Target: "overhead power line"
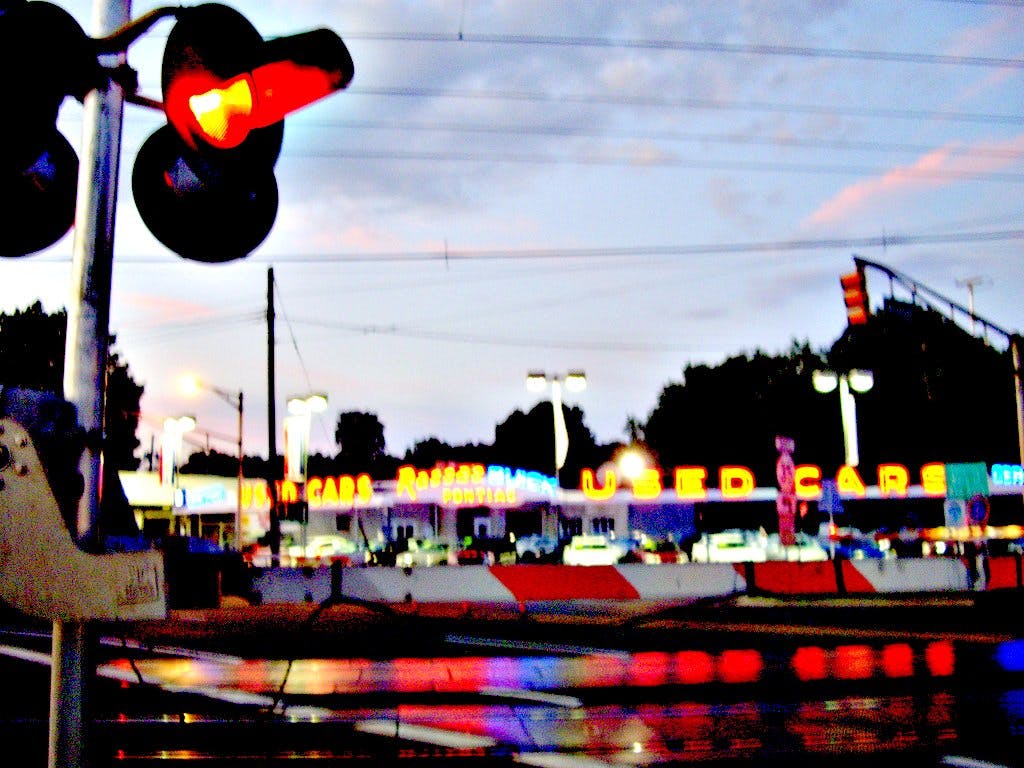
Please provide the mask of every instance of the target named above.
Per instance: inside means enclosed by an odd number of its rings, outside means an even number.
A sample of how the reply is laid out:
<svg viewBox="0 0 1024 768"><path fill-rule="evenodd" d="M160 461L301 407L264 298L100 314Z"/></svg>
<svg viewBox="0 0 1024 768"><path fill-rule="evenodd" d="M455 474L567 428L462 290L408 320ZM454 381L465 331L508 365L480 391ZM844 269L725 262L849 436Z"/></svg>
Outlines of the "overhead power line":
<svg viewBox="0 0 1024 768"><path fill-rule="evenodd" d="M736 255L747 253L866 248L885 248L916 245L959 244L1024 240L1024 228L988 231L931 233L902 235L886 234L878 236L839 238L799 239L775 241L695 244L643 245L615 247L514 249L458 249L449 247L433 251L401 251L303 254L282 252L267 253L255 252L245 260L250 264L279 262L288 264L417 262L450 261L511 261L621 258L663 256ZM120 264L163 265L180 263L164 252L149 254L119 254ZM66 255L56 259L37 258L34 262L41 265L68 261ZM256 322L263 317L257 313L237 317L242 322Z"/></svg>
<svg viewBox="0 0 1024 768"><path fill-rule="evenodd" d="M982 232L961 232L906 235L884 234L880 236L849 238L830 238L781 241L583 248L499 249L446 249L434 251L403 252L266 255L254 254L249 261L265 260L296 264L307 263L366 262L370 263L399 262L528 260L713 255L863 248L888 248L900 246L994 242L1024 239L1024 229Z"/></svg>
<svg viewBox="0 0 1024 768"><path fill-rule="evenodd" d="M745 145L838 150L856 152L886 153L899 152L921 154L936 151L936 144L788 136L766 136L662 130L646 130L547 125L482 124L446 122L369 120L340 120L297 124L303 128L319 130L326 129L364 130L402 132L462 133L499 136L504 135L570 138L590 138L640 141L644 140L710 144ZM1024 151L994 146L964 146L951 147L958 156L988 157L1011 160L1024 158Z"/></svg>
<svg viewBox="0 0 1024 768"><path fill-rule="evenodd" d="M1013 125L1024 124L1024 114L968 113L938 110L922 110L899 108L854 107L840 104L828 105L779 103L760 101L733 101L684 97L656 96L633 96L618 94L567 94L538 91L520 91L415 87L353 86L348 89L347 94L384 97L425 98L487 99L527 102L609 105L660 108L766 112L832 116L836 115L893 119L924 120Z"/></svg>
<svg viewBox="0 0 1024 768"><path fill-rule="evenodd" d="M396 325L361 324L312 318L295 318L294 323L345 332L357 335L382 335L413 339L494 346L554 349L566 349L578 351L616 352L692 352L701 345L688 344L684 345L620 342L612 340L572 340L562 341L550 338L522 338L502 337L491 334L475 334L425 330Z"/></svg>
<svg viewBox="0 0 1024 768"><path fill-rule="evenodd" d="M699 41L589 37L578 37L472 33L347 33L346 39L403 42L457 43L503 45L656 50L701 53L818 58L918 64L1024 69L1024 59L971 56L900 51L887 51L766 44L727 43L715 41Z"/></svg>
<svg viewBox="0 0 1024 768"><path fill-rule="evenodd" d="M478 152L347 149L349 150L317 150L307 154L301 151L289 152L290 157L329 158L367 161L440 162L545 164L567 164L589 166L624 166L634 168L679 168L752 173L792 173L818 175L882 175L892 171L891 167L848 165L830 165L768 161L720 160L695 160L667 155L647 155L628 152L621 156L593 154L563 156L544 154L516 153L484 153ZM971 170L916 168L901 168L900 173L904 178L969 180L991 183L1024 183L1024 174L984 170Z"/></svg>

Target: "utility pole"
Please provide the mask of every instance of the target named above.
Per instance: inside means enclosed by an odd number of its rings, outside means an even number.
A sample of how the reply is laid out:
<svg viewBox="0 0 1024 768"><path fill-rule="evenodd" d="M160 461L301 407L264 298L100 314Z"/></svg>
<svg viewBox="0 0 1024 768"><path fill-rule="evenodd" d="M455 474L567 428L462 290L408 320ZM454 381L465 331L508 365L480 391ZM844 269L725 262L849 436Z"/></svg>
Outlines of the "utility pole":
<svg viewBox="0 0 1024 768"><path fill-rule="evenodd" d="M268 462L267 485L270 505L269 516L269 537L272 567L280 564L280 523L276 483L277 478L276 463L277 448L276 443L276 395L275 372L275 320L274 297L274 278L273 267L269 267L267 273L267 370L268 392L267 402L268 426Z"/></svg>
<svg viewBox="0 0 1024 768"><path fill-rule="evenodd" d="M966 287L968 292L968 308L970 316L972 336L975 332L975 310L974 291L976 287L984 282L982 276L973 276L967 278L956 280L957 287Z"/></svg>

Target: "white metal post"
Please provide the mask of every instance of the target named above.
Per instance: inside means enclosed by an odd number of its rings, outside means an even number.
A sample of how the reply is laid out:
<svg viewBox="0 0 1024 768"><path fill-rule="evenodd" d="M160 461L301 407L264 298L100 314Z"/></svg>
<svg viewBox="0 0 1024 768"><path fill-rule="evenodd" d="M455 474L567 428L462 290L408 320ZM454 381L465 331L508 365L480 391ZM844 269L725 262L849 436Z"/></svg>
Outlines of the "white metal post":
<svg viewBox="0 0 1024 768"><path fill-rule="evenodd" d="M92 92L85 98L78 192L77 196L64 377L64 397L76 406L79 422L90 437L79 468L85 481L77 517L77 536L84 545L94 545L99 511L100 463L105 377L108 344L114 227L124 99L122 88L112 82L106 90ZM94 672L90 650L90 623L55 621L53 626L48 768L86 768L89 758L89 693ZM107 36L130 19L130 0L94 0L92 34L96 37Z"/></svg>
<svg viewBox="0 0 1024 768"><path fill-rule="evenodd" d="M859 456L855 398L851 391L847 375L843 374L839 376L838 386L839 390L840 408L845 447L845 461L848 466L855 467L859 465Z"/></svg>

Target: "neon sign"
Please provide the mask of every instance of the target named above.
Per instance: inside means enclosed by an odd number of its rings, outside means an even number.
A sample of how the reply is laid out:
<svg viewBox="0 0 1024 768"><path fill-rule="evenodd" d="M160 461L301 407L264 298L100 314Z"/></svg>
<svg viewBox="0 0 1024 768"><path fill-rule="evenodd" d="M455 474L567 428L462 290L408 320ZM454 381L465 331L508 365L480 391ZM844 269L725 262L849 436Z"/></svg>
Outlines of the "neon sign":
<svg viewBox="0 0 1024 768"><path fill-rule="evenodd" d="M304 492L305 500L311 509L339 506L351 506L357 503L369 503L373 497L372 480L368 474L361 474L354 477L346 475L321 478L312 476L305 484ZM269 508L271 501L265 481L243 484L241 501L244 508ZM277 480L275 484L277 500L282 503L292 503L297 501L304 495L300 490L300 484L290 480Z"/></svg>
<svg viewBox="0 0 1024 768"><path fill-rule="evenodd" d="M671 490L680 501L701 501L709 498L708 468L697 466L681 466L673 469ZM717 490L723 500L742 500L750 497L757 487L754 472L746 466L726 465L719 468ZM877 466L878 489L881 497L904 498L911 493L911 473L905 465L886 462ZM580 488L586 500L607 501L619 491L619 482L614 469L603 470L600 479L593 469L583 469ZM792 468L796 497L801 500L816 500L822 495L823 470L817 465L801 464ZM858 468L844 464L838 470L834 479L839 493L861 499L867 496L868 488ZM936 462L923 465L920 469L920 487L925 496L941 497L946 494L945 464ZM646 469L632 484L633 498L640 500L657 499L665 490L660 469ZM1017 465L1015 473L1003 471L999 478L1019 478L1015 484L1024 485L1024 469ZM1012 469L1014 465L997 465L992 469L995 483L996 467L1008 466Z"/></svg>
<svg viewBox="0 0 1024 768"><path fill-rule="evenodd" d="M311 508L315 508L343 504L351 505L358 501L366 504L372 499L373 493L372 480L368 474L363 473L355 477L349 476L330 477L324 478L314 477L309 479L306 484L306 500Z"/></svg>
<svg viewBox="0 0 1024 768"><path fill-rule="evenodd" d="M516 469L497 465L469 464L446 464L425 470L406 465L399 468L395 491L399 499L405 498L412 502L419 502L424 494L430 494L446 505L471 506L489 504L517 504L520 492L554 498L556 491L554 479L538 472Z"/></svg>
<svg viewBox="0 0 1024 768"><path fill-rule="evenodd" d="M999 485L1024 486L1024 466L1017 464L993 464L991 471L991 476L992 482Z"/></svg>

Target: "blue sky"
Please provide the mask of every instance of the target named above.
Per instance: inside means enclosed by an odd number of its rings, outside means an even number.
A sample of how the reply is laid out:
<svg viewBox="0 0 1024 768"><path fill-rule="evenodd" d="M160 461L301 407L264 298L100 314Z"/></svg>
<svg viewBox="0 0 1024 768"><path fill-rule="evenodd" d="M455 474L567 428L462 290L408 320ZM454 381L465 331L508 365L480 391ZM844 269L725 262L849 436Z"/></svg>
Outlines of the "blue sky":
<svg viewBox="0 0 1024 768"><path fill-rule="evenodd" d="M976 235L1024 230L1024 4L935 0L680 2L598 0L266 1L236 4L267 38L328 26L347 40L357 72L349 89L288 118L277 174L282 205L272 234L248 259L216 266L187 263L154 240L136 214L129 178L137 147L164 121L160 112L126 107L111 314L118 350L144 388L142 442L169 415L193 413L215 448L232 451L236 415L213 395L188 401L176 383L188 371L223 389L246 392L246 452L266 454L266 276L272 266L277 286L276 370L279 419L288 395L326 391L330 408L313 426L313 449L331 450L335 417L342 409L375 412L385 425L388 451L400 455L417 440L434 436L451 443L492 441L494 424L538 401L523 385L528 370L587 372L588 390L566 400L582 407L599 441L622 440L627 417L646 418L666 383L679 380L683 367L757 349L781 353L795 339L828 346L846 326L838 279L856 253L904 272L965 305L972 281L977 313L1010 330L1024 329L1022 239ZM72 233L44 253L0 262L0 310L12 311L40 298L49 311L67 305ZM159 58L171 21L163 21L128 51L144 94L159 99ZM81 106L68 100L59 124L76 147L81 139ZM91 2L58 2L91 30ZM915 245L880 245L882 238L923 238ZM134 18L158 5L136 1ZM876 304L889 288L871 283Z"/></svg>

